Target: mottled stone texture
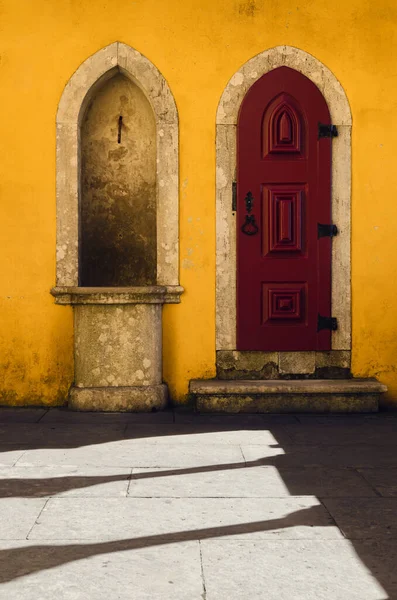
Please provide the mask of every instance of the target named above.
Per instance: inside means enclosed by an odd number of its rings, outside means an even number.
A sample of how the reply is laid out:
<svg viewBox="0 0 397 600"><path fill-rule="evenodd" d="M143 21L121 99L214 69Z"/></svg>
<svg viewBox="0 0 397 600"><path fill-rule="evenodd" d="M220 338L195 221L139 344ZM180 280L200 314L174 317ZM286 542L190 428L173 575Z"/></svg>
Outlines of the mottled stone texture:
<svg viewBox="0 0 397 600"><path fill-rule="evenodd" d="M291 378L320 379L342 379L351 377L350 365L351 361L351 352L335 350L324 352L271 352L224 350L218 350L216 354L217 377L222 380L265 380L282 378L287 379Z"/></svg>
<svg viewBox="0 0 397 600"><path fill-rule="evenodd" d="M246 379L275 379L278 375L278 362L279 358L277 352L250 352L228 351L217 351L217 375L219 379L231 379L235 380Z"/></svg>
<svg viewBox="0 0 397 600"><path fill-rule="evenodd" d="M139 87L123 75L117 73L97 91L86 111L81 130L80 269L80 286L112 286L148 285L156 283L156 129L153 111L147 99Z"/></svg>
<svg viewBox="0 0 397 600"><path fill-rule="evenodd" d="M348 413L353 412L374 412L378 410L379 395L388 390L385 386L373 379L341 380L309 380L287 381L283 380L251 381L193 380L190 383L190 392L196 404L197 410L205 412L248 413L323 412Z"/></svg>
<svg viewBox="0 0 397 600"><path fill-rule="evenodd" d="M144 56L126 44L115 42L92 55L77 68L65 88L59 104L57 116L57 287L80 286L78 279L79 267L78 247L79 229L78 208L81 198L79 158L79 131L91 102L106 89L110 89L123 76L128 79L134 92L134 101L138 102L139 88L142 92L139 100L142 105L147 98L146 108L150 105L156 127L153 154L158 154L155 163L155 188L153 201L157 208L157 226L153 225L157 243L153 247L155 253L157 248L156 283L168 286L177 286L179 282L178 178L178 117L175 102L167 82L155 66ZM126 140L125 135L133 132L127 120L133 117L126 112L121 145L114 141L117 130L105 135L101 143L106 144L109 139L118 146L107 149L108 154L115 150L106 166L106 173L100 174L109 180L110 170L115 183L110 196L116 196L119 204L128 203L122 189L120 194L118 166L125 164L138 148L131 142L127 154L119 148ZM125 223L120 223L117 214L115 221L124 228L122 232L124 243L128 234ZM102 194L101 182L93 181L93 192ZM135 279L119 285L138 285L139 281ZM104 224L113 230L115 223L109 221ZM146 138L138 139L138 145L144 145ZM129 165L136 172L136 163L130 161ZM134 186L139 187L139 181L134 179ZM142 123L138 122L138 130L142 131ZM141 249L141 240L133 239L137 243ZM108 285L117 285L108 278ZM112 234L113 241L122 242ZM118 129L113 120L112 130ZM115 116L120 117L118 105ZM145 188L141 195L147 197ZM128 99L128 94L120 94ZM122 178L122 188L125 182Z"/></svg>
<svg viewBox="0 0 397 600"><path fill-rule="evenodd" d="M156 385L162 383L162 362L161 349L162 343L161 312L162 308L161 304L129 304L125 305L79 305L74 307L75 323L75 385L82 388Z"/></svg>
<svg viewBox="0 0 397 600"><path fill-rule="evenodd" d="M307 397L290 393L288 395L274 394L265 396L247 395L242 394L233 396L207 395L198 395L196 403L199 412L233 413L354 413L377 412L379 396L374 394L364 396L357 394L343 395L339 394L329 395L313 395Z"/></svg>
<svg viewBox="0 0 397 600"><path fill-rule="evenodd" d="M168 398L168 391L167 386L163 384L143 387L142 386L109 388L84 388L72 387L69 399L69 408L73 410L84 411L119 412L148 412L161 409L166 406Z"/></svg>

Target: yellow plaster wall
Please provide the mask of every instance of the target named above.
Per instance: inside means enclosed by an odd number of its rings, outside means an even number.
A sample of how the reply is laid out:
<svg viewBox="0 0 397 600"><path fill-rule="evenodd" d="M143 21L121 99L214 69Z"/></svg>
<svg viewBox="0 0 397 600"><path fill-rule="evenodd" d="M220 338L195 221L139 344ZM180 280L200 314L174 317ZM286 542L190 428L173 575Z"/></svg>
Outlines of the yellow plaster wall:
<svg viewBox="0 0 397 600"><path fill-rule="evenodd" d="M0 404L55 404L64 402L73 377L72 314L70 307L55 306L49 292L55 281L55 118L58 101L70 76L86 58L113 41L122 41L143 53L156 65L167 80L176 99L180 120L180 186L181 283L186 289L181 305L167 306L164 312L164 374L175 399L183 402L189 378L214 376L215 352L215 116L218 101L229 78L247 59L272 46L287 44L308 51L330 68L343 85L351 104L353 116L353 218L352 231L353 281L353 371L355 376L376 376L390 387L388 402L397 401L397 172L396 163L397 126L397 5L394 0L346 0L339 2L320 0L135 0L1 0L0 5L0 186L1 236L0 269Z"/></svg>

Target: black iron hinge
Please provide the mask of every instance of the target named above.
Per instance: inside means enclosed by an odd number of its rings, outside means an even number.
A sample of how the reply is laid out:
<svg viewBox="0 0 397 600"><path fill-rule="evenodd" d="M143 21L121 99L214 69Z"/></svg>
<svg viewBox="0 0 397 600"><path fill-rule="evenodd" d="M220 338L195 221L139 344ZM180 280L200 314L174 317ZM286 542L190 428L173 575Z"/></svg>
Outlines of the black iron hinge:
<svg viewBox="0 0 397 600"><path fill-rule="evenodd" d="M337 330L337 319L334 317L326 317L319 314L318 315L317 330L318 332L322 330L329 330L333 331Z"/></svg>
<svg viewBox="0 0 397 600"><path fill-rule="evenodd" d="M233 212L237 211L237 184L234 180L234 182L232 182L232 210Z"/></svg>
<svg viewBox="0 0 397 600"><path fill-rule="evenodd" d="M338 135L338 131L336 126L331 124L326 124L318 123L318 138L328 138L337 137Z"/></svg>
<svg viewBox="0 0 397 600"><path fill-rule="evenodd" d="M319 223L318 222L317 227L318 238L327 237L333 237L337 235L338 234L338 230L336 225L332 224L323 224Z"/></svg>

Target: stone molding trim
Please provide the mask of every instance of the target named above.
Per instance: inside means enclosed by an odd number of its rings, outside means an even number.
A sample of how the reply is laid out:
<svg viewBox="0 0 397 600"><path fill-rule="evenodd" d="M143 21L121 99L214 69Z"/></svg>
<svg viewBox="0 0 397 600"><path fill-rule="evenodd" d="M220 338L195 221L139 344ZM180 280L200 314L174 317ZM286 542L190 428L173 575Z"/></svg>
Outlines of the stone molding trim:
<svg viewBox="0 0 397 600"><path fill-rule="evenodd" d="M100 304L114 305L129 304L149 304L180 303L180 297L184 290L182 286L144 286L140 287L107 288L81 287L56 287L51 290L51 294L55 297L56 304L65 305L76 305L81 304L85 305Z"/></svg>
<svg viewBox="0 0 397 600"><path fill-rule="evenodd" d="M316 58L300 49L288 46L279 46L263 52L249 60L232 76L221 97L218 107L216 121L216 350L236 350L236 217L232 210L232 184L236 176L236 132L239 109L242 101L249 88L264 74L281 66L287 66L298 71L310 79L322 93L328 105L333 123L338 129L338 137L333 139L332 170L332 221L337 225L339 233L332 241L332 315L338 319L338 330L332 333L332 350L351 350L351 157L351 134L352 120L350 107L344 89L331 71Z"/></svg>
<svg viewBox="0 0 397 600"><path fill-rule="evenodd" d="M157 285L175 286L179 285L179 204L178 200L179 190L178 116L175 101L166 80L154 65L140 53L127 45L118 41L98 51L84 61L72 76L65 88L59 103L56 122L57 130L57 241L56 272L57 286L78 287L78 217L79 195L79 148L80 126L85 110L96 91L103 83L119 72L126 76L139 86L149 100L155 116L157 132L157 171L156 176L157 214Z"/></svg>

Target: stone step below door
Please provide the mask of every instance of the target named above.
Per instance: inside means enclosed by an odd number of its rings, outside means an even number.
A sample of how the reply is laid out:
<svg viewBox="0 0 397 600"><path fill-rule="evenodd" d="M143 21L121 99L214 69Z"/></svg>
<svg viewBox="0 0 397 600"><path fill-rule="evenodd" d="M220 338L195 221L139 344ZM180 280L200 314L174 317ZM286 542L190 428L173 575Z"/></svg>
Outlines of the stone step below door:
<svg viewBox="0 0 397 600"><path fill-rule="evenodd" d="M335 379L299 380L241 380L237 381L216 379L212 380L191 380L189 390L198 412L237 413L287 413L291 412L322 413L343 413L378 412L380 394L387 392L387 387L374 379L359 379L339 380Z"/></svg>

